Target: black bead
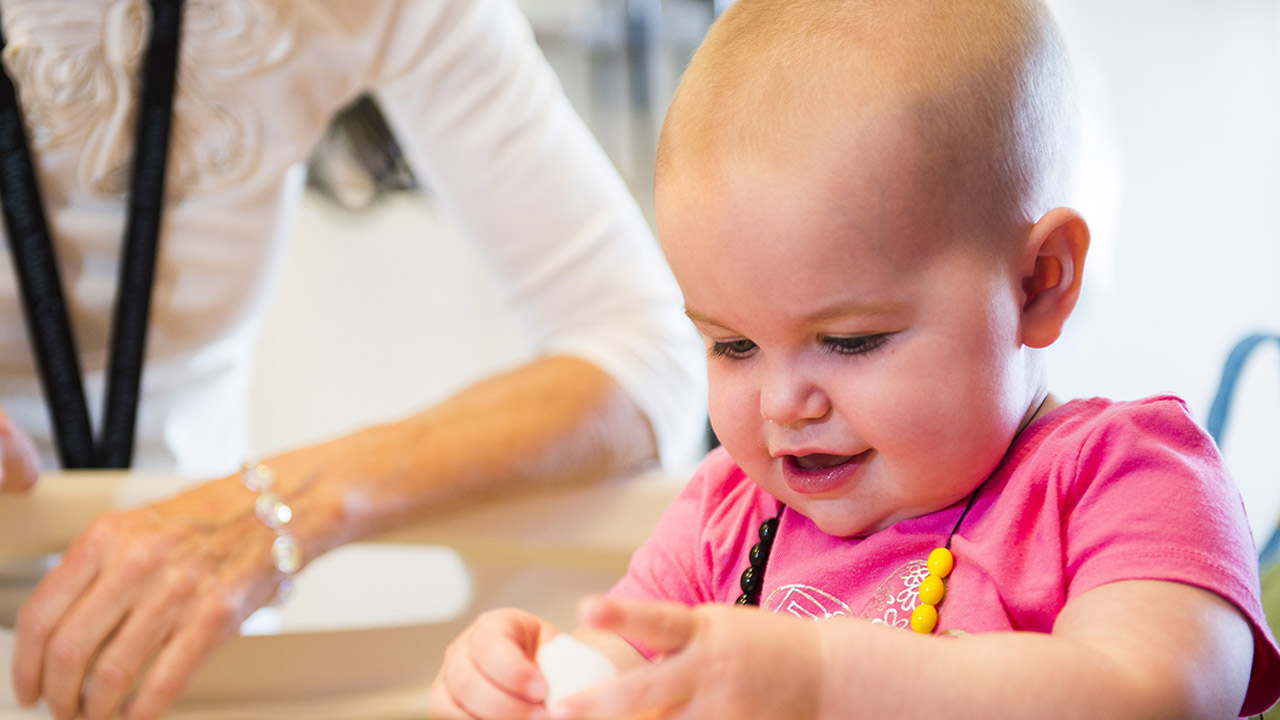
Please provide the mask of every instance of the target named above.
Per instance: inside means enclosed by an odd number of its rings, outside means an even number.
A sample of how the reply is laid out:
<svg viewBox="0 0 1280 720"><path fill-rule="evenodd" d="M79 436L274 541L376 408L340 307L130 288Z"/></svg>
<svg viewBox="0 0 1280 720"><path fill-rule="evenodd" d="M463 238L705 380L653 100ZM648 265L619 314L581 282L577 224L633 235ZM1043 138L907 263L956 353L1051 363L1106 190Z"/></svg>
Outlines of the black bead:
<svg viewBox="0 0 1280 720"><path fill-rule="evenodd" d="M740 577L740 586L743 592L736 600L735 605L758 606L763 583L763 579L773 542L778 531L779 517L782 513L780 508L778 515L767 519L761 523L758 533L760 540L749 551L749 558L750 567L746 568Z"/></svg>
<svg viewBox="0 0 1280 720"><path fill-rule="evenodd" d="M770 546L772 543L777 531L778 521L776 517L765 520L761 525L758 534L761 542L766 546Z"/></svg>

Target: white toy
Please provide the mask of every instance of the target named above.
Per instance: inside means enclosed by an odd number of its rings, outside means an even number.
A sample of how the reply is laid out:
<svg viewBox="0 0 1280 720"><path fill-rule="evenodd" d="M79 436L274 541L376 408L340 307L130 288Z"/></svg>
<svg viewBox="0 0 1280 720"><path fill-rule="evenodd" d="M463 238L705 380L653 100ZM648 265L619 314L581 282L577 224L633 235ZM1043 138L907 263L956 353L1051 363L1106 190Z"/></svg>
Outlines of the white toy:
<svg viewBox="0 0 1280 720"><path fill-rule="evenodd" d="M577 693L615 676L616 671L609 659L599 651L566 633L561 633L539 647L536 656L536 661L548 685L547 706L558 699Z"/></svg>

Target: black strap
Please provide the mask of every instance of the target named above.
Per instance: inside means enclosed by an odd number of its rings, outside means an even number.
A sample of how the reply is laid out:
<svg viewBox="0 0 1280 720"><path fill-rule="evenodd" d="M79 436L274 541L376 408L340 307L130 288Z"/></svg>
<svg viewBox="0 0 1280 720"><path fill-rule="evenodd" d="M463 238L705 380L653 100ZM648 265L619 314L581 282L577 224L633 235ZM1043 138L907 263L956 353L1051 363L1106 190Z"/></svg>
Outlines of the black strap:
<svg viewBox="0 0 1280 720"><path fill-rule="evenodd" d="M15 88L6 71L0 75L0 194L10 250L15 262L28 330L36 356L44 393L49 406L62 464L67 467L85 467L96 455L85 401L81 376L45 217L40 199ZM4 35L0 29L0 49L5 45Z"/></svg>
<svg viewBox="0 0 1280 720"><path fill-rule="evenodd" d="M132 458L137 407L155 266L175 87L182 0L152 0L152 33L145 57L138 112L132 184L113 323L101 443L94 442L76 350L46 218L14 84L0 65L0 197L28 325L63 467L72 468L128 468ZM6 41L0 28L0 50Z"/></svg>

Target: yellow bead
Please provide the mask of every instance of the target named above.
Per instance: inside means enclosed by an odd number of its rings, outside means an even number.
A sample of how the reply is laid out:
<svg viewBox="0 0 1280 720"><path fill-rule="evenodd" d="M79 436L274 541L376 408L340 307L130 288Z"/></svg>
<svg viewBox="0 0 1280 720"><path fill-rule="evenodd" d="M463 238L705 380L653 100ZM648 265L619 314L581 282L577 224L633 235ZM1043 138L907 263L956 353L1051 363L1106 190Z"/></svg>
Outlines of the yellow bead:
<svg viewBox="0 0 1280 720"><path fill-rule="evenodd" d="M941 602L945 593L945 586L941 578L933 575L928 575L922 581L919 587L919 596L922 603L935 606Z"/></svg>
<svg viewBox="0 0 1280 720"><path fill-rule="evenodd" d="M945 578L951 571L954 565L954 559L952 554L946 547L939 547L932 551L928 557L927 564L929 573L940 578Z"/></svg>
<svg viewBox="0 0 1280 720"><path fill-rule="evenodd" d="M938 616L936 608L930 605L923 604L916 607L912 614L911 621L911 627L916 633L927 634L931 633L937 624Z"/></svg>

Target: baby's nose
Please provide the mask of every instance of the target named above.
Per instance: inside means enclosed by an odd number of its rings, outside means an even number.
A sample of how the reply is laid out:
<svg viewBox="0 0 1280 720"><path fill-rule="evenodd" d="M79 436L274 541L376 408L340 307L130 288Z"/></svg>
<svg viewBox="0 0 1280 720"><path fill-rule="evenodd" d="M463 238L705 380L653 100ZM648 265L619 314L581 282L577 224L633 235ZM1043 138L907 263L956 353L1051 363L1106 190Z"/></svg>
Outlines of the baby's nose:
<svg viewBox="0 0 1280 720"><path fill-rule="evenodd" d="M772 423L793 430L798 429L807 423L824 418L830 412L830 404L825 393L818 385L808 380L793 369L780 368L766 374L760 388L760 411L763 418Z"/></svg>

